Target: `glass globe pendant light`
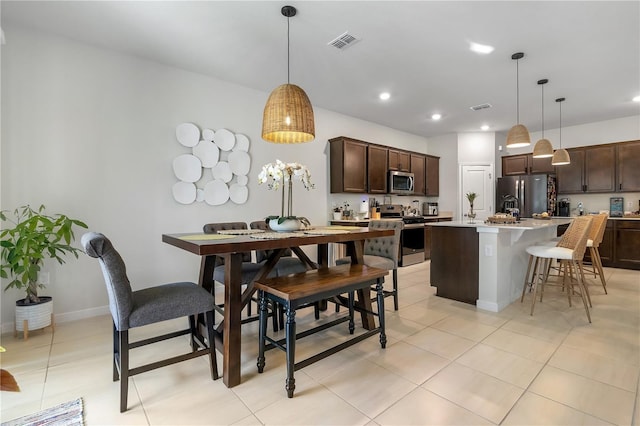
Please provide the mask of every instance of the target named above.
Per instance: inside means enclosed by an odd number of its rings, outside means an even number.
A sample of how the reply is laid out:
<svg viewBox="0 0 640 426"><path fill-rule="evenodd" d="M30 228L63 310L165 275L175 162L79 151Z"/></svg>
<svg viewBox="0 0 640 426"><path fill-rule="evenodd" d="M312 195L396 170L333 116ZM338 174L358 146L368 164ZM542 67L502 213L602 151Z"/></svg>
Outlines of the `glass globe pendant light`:
<svg viewBox="0 0 640 426"><path fill-rule="evenodd" d="M282 15L287 17L287 83L279 86L273 90L268 99L263 112L262 138L266 141L276 143L299 143L312 141L315 137L314 115L311 103L303 89L296 85L290 83L290 61L289 18L295 16L297 11L294 6L284 6L281 10Z"/></svg>
<svg viewBox="0 0 640 426"><path fill-rule="evenodd" d="M530 145L530 136L527 128L523 125L519 123L519 77L518 60L524 57L524 53L518 52L511 56L512 60L516 60L516 72L517 116L517 124L512 127L508 132L506 144L507 148L515 148L524 147Z"/></svg>
<svg viewBox="0 0 640 426"><path fill-rule="evenodd" d="M541 105L542 109L542 138L536 142L533 152L533 158L545 158L552 157L554 153L552 144L549 140L544 138L544 85L548 83L548 79L542 79L537 82L539 86L540 84L542 95L542 101Z"/></svg>
<svg viewBox="0 0 640 426"><path fill-rule="evenodd" d="M552 159L552 165L557 166L570 164L570 156L567 150L562 148L562 114L561 103L566 100L564 97L556 99L559 104L560 117L559 130L560 136L559 140L560 148L557 150L555 152Z"/></svg>

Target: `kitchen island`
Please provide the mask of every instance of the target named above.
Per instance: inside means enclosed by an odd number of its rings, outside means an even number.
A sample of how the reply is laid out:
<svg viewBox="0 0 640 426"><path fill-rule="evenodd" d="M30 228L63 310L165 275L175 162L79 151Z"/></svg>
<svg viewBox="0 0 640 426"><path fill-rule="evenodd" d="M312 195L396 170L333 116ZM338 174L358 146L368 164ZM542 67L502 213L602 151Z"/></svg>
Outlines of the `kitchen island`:
<svg viewBox="0 0 640 426"><path fill-rule="evenodd" d="M518 223L505 225L478 223L471 224L464 221L441 222L431 223L431 264L430 269L431 285L437 288L437 295L473 304L484 310L498 312L520 297L528 262L527 247L543 241L548 241L556 236L558 226L572 222L570 218L554 218L549 220L535 219L525 219Z"/></svg>

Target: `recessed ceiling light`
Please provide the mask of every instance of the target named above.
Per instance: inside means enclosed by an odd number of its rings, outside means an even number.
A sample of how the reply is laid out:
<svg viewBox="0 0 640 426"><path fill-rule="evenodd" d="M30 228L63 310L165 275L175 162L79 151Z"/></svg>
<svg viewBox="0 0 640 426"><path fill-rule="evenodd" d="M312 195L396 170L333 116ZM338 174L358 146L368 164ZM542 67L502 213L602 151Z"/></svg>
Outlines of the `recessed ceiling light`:
<svg viewBox="0 0 640 426"><path fill-rule="evenodd" d="M481 128L481 130L485 131L489 130L490 127L487 125L482 125Z"/></svg>
<svg viewBox="0 0 640 426"><path fill-rule="evenodd" d="M494 51L494 47L493 46L480 44L478 43L470 42L470 50L477 53L484 54L488 54Z"/></svg>
<svg viewBox="0 0 640 426"><path fill-rule="evenodd" d="M635 102L640 102L640 94L639 96L635 96L632 100Z"/></svg>
<svg viewBox="0 0 640 426"><path fill-rule="evenodd" d="M435 114L434 114L430 117L434 120L440 120L442 117L442 115L437 113Z"/></svg>
<svg viewBox="0 0 640 426"><path fill-rule="evenodd" d="M379 97L381 100L386 100L390 99L390 93L386 92L384 92L380 94Z"/></svg>

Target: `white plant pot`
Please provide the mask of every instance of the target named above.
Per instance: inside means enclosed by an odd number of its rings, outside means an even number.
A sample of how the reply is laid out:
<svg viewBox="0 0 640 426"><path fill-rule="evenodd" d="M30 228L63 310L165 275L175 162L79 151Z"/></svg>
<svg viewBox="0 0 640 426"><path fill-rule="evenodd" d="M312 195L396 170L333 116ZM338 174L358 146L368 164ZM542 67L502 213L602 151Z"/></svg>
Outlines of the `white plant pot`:
<svg viewBox="0 0 640 426"><path fill-rule="evenodd" d="M52 325L53 302L51 297L45 297L40 297L41 303L37 304L23 305L19 305L16 301L15 314L15 329L18 331L24 331L24 321L27 320L27 330L36 330Z"/></svg>
<svg viewBox="0 0 640 426"><path fill-rule="evenodd" d="M268 224L270 228L274 231L281 232L290 232L300 230L302 227L302 222L297 219L285 219L282 223L278 223L278 218L270 219Z"/></svg>

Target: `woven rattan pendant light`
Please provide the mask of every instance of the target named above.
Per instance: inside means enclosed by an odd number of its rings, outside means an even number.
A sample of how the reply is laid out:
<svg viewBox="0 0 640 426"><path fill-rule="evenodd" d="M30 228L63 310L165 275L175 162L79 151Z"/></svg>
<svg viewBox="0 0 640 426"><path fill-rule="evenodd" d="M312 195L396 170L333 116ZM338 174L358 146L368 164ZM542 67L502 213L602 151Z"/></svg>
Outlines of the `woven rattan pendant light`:
<svg viewBox="0 0 640 426"><path fill-rule="evenodd" d="M315 131L313 109L310 101L303 89L296 85L290 84L289 18L295 16L297 11L293 6L284 6L281 10L281 14L287 18L287 83L279 86L273 90L268 99L264 109L263 115L262 138L268 142L279 143L299 143L312 141L315 137Z"/></svg>
<svg viewBox="0 0 640 426"><path fill-rule="evenodd" d="M524 147L530 145L530 136L526 127L519 123L519 77L518 60L524 57L524 53L518 52L511 56L512 60L516 60L516 77L517 109L517 124L510 129L507 136L507 140L506 144L507 148L515 148Z"/></svg>
<svg viewBox="0 0 640 426"><path fill-rule="evenodd" d="M542 138L536 142L533 152L533 158L545 158L552 157L554 153L552 144L549 140L544 138L544 85L548 83L548 79L542 79L537 82L541 87L542 99L541 105L542 113Z"/></svg>
<svg viewBox="0 0 640 426"><path fill-rule="evenodd" d="M556 99L559 104L560 117L559 130L559 140L560 148L557 150L555 152L552 159L552 165L557 166L570 164L570 158L569 154L567 150L562 148L562 114L561 103L566 100L564 97Z"/></svg>

